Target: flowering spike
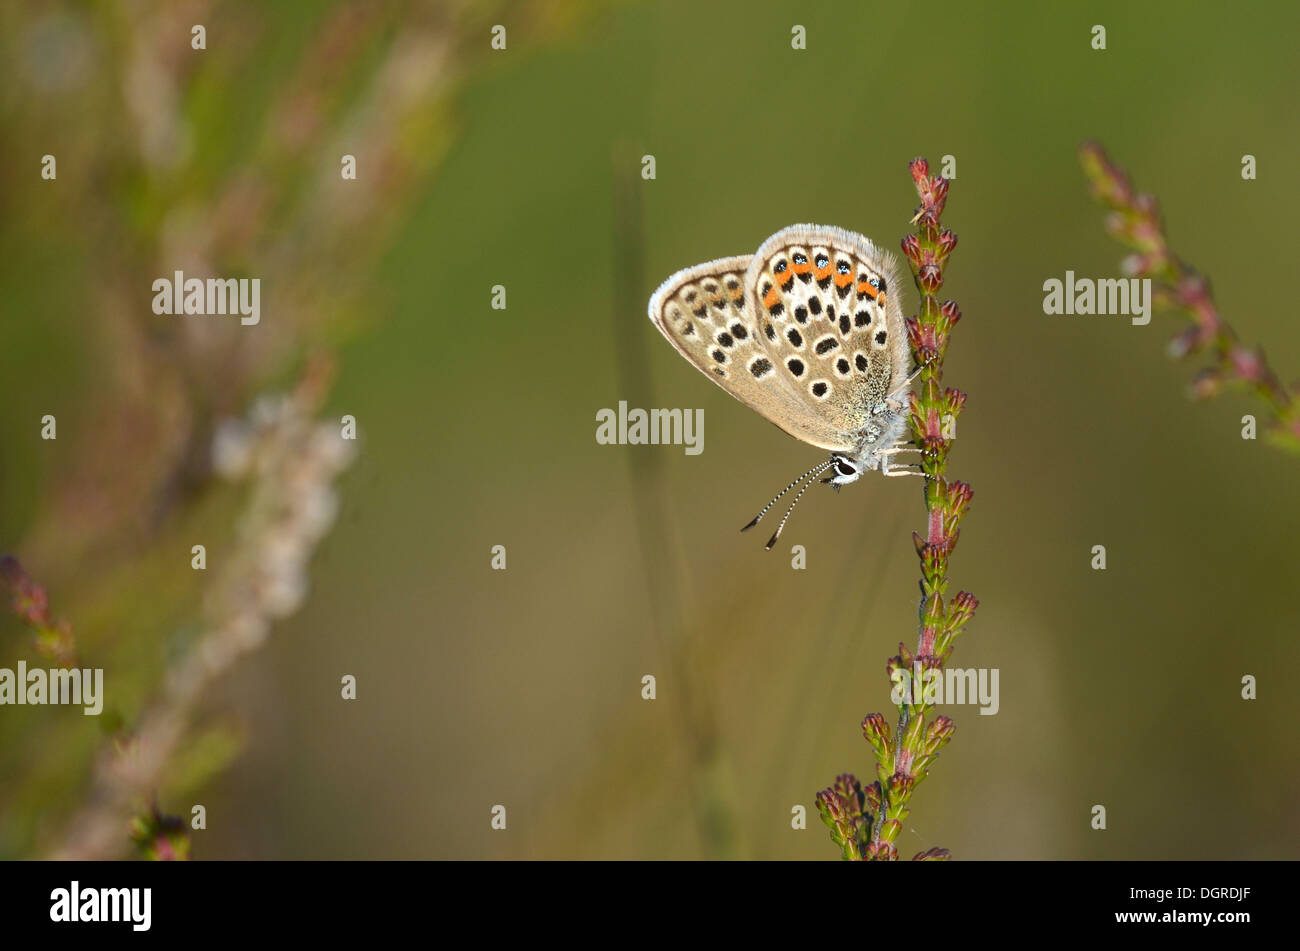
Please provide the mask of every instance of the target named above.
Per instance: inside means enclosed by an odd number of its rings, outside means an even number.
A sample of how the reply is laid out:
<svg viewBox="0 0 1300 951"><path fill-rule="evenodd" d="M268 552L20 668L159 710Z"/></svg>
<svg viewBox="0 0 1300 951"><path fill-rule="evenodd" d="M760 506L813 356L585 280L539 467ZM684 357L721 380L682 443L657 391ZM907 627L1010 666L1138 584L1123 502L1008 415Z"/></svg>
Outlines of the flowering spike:
<svg viewBox="0 0 1300 951"><path fill-rule="evenodd" d="M928 161L917 157L909 167L921 203L913 220L917 230L901 240L900 246L921 296L918 312L904 321L913 362L921 369L921 383L908 394L907 413L914 445L922 449L921 466L926 476L923 494L927 516L925 529L911 534L921 568L919 626L916 652L900 642L898 654L887 661L886 670L892 684L915 674L914 664L924 672L941 670L957 632L973 616L977 601L966 592L946 597L948 560L960 534L959 525L973 499L969 484L944 478L953 432L948 425L965 409L966 393L943 386L943 367L951 332L963 315L955 301L938 299L946 265L958 243L957 235L940 224L950 185L946 179L931 175ZM929 762L953 733L953 721L943 716L926 723L924 696L914 691L909 702L900 703L900 723L895 730L880 713L869 714L862 722L863 734L875 753L877 782L862 788L860 801L865 821L852 829L843 786L819 794L817 805L837 842L851 841L874 821L874 828L845 856L890 861L898 858L897 840L914 786L926 775ZM947 850L933 849L917 854L918 861L948 858Z"/></svg>
<svg viewBox="0 0 1300 951"><path fill-rule="evenodd" d="M1079 148L1079 159L1092 196L1106 208L1106 230L1127 248L1120 267L1127 276L1152 280L1152 305L1174 306L1185 312L1192 322L1169 341L1168 353L1178 359L1193 353L1209 353L1214 365L1195 378L1190 388L1193 397L1204 398L1218 394L1228 382L1246 383L1251 392L1266 402L1274 417L1270 430L1275 433L1278 446L1300 452L1300 387L1287 386L1270 368L1260 350L1241 346L1216 305L1208 280L1171 252L1157 202L1151 195L1135 191L1127 174L1110 160L1099 144L1087 141Z"/></svg>

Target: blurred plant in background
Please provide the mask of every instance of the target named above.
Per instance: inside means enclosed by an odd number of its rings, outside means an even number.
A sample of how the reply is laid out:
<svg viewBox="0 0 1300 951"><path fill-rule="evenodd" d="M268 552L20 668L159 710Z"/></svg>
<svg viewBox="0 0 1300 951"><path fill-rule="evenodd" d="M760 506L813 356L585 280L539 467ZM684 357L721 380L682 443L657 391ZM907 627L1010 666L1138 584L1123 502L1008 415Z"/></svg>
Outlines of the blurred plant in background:
<svg viewBox="0 0 1300 951"><path fill-rule="evenodd" d="M30 577L17 560L11 556L2 556L0 560L0 579L9 589L12 596L12 609L15 615L33 631L32 647L38 654L47 658L61 668L70 668L76 664L76 648L70 625L65 621L56 621L51 617L48 592Z"/></svg>
<svg viewBox="0 0 1300 951"><path fill-rule="evenodd" d="M78 280L95 290L75 329L96 341L97 360L60 408L47 506L5 523L20 526L21 538L2 541L45 586L37 586L15 560L4 563L20 617L37 630L37 649L63 665L73 662L70 629L50 622L44 591L55 591L78 631L78 663L103 666L111 700L112 742L104 746L82 717L0 717L0 856L108 857L126 852L134 838L152 857L185 857L175 824L157 809L187 810L186 798L238 753L241 730L230 724L195 726L196 710L209 683L264 641L272 622L295 611L307 595L310 556L335 515L334 483L349 458L336 423L312 422L329 397L330 353L381 318L385 303L371 280L394 235L456 137L455 97L464 80L490 52L490 30L508 8L513 50L546 43L595 10L558 2L342 3L325 11L294 5L233 5L194 0L175 4L131 3L64 7L7 5L0 15L8 77L2 99L9 148L0 159L4 181L29 183L5 196L10 230L58 262L84 262ZM259 278L265 290L260 324L245 328L229 318L157 317L150 310L152 280L174 272ZM37 172L44 151L57 157L57 180L42 183ZM204 543L212 572L191 570L190 548ZM356 156L356 180L339 175L343 155ZM206 49L190 45L194 24L206 26ZM7 658L26 648L10 636L0 646ZM243 476L251 490L219 482L218 475ZM289 397L257 395L289 385ZM40 438L23 420L20 438Z"/></svg>
<svg viewBox="0 0 1300 951"><path fill-rule="evenodd" d="M1099 144L1090 142L1081 146L1079 155L1093 198L1111 211L1106 220L1107 232L1133 251L1121 262L1125 275L1153 280L1153 307L1182 310L1193 322L1169 343L1169 354L1177 358L1209 352L1215 364L1200 371L1191 385L1191 394L1199 398L1210 397L1231 384L1248 390L1267 403L1274 419L1264 432L1270 443L1300 454L1300 389L1287 387L1268 365L1261 349L1244 347L1217 307L1206 278L1171 253L1156 198L1133 188L1126 172L1111 161Z"/></svg>
<svg viewBox="0 0 1300 951"><path fill-rule="evenodd" d="M208 686L241 658L264 643L274 622L297 611L307 594L309 560L333 521L338 503L332 484L351 459L352 447L333 423L312 421L329 382L328 370L316 369L287 397L258 397L248 420L226 420L218 427L213 466L223 477L253 482L253 489L237 527L232 551L208 589L203 631L166 673L159 695L131 730L98 757L89 800L69 824L64 840L53 855L58 858L103 858L120 848L121 816L151 798L184 739L195 708ZM175 837L174 823L159 816L155 807L144 827L165 829L169 840ZM143 836L147 847L163 833Z"/></svg>

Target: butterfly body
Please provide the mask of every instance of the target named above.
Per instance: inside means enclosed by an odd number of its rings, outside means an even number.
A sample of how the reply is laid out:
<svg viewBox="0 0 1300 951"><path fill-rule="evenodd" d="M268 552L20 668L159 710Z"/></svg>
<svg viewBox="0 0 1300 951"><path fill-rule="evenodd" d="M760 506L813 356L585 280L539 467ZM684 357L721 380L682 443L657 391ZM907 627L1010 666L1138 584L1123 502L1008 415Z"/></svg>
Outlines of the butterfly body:
<svg viewBox="0 0 1300 951"><path fill-rule="evenodd" d="M857 480L864 471L880 470L885 474L909 474L890 459L906 448L901 445L908 427L906 394L910 356L897 288L897 262L864 236L835 227L808 224L788 227L767 238L753 255L723 258L679 271L663 283L650 299L649 318L679 352L717 385L792 436L833 454L815 474L833 470L825 481L837 487Z"/></svg>

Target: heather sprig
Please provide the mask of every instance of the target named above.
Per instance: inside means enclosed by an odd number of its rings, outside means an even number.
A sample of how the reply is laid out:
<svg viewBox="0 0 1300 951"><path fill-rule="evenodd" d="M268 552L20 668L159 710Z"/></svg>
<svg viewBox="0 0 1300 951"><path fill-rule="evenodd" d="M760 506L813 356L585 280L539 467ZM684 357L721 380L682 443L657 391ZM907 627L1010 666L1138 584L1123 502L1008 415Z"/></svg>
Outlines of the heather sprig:
<svg viewBox="0 0 1300 951"><path fill-rule="evenodd" d="M16 558L7 555L0 558L0 581L12 591L12 610L34 633L33 646L38 653L64 669L73 668L77 663L77 650L70 623L51 616L48 592L44 586L35 581ZM183 820L162 815L154 804L148 811L133 816L129 825L129 834L144 857L154 860L183 860L189 858L189 839L188 830ZM120 713L115 710L108 710L102 722L105 732L111 736L111 748L116 754L130 748L133 738L124 730Z"/></svg>
<svg viewBox="0 0 1300 951"><path fill-rule="evenodd" d="M1193 322L1170 341L1169 353L1177 358L1206 352L1213 364L1200 371L1189 387L1193 396L1203 398L1216 394L1229 384L1243 387L1267 403L1274 418L1264 432L1272 443L1293 452L1300 452L1300 392L1283 384L1266 362L1261 349L1243 346L1216 306L1207 278L1183 262L1171 252L1155 197L1135 190L1126 172L1112 163L1100 145L1089 142L1080 147L1080 160L1094 198L1111 212L1105 221L1108 232L1131 251L1120 265L1128 276L1153 280L1153 307L1184 311Z"/></svg>
<svg viewBox="0 0 1300 951"><path fill-rule="evenodd" d="M931 708L915 675L941 671L955 641L979 605L967 591L948 598L948 561L960 534L959 527L973 496L968 483L946 480L947 457L966 395L943 385L943 368L951 331L962 315L954 301L939 299L946 264L958 237L940 224L949 186L947 179L929 176L928 162L918 157L909 166L922 204L913 220L918 230L901 241L921 298L917 315L905 321L913 359L920 370L918 391L911 395L911 425L914 442L921 448L927 528L925 534L912 533L921 568L918 645L914 653L900 642L898 654L886 663L891 684L914 683L913 690L900 698L896 728L880 713L869 714L862 722L864 736L875 753L877 781L864 785L848 773L817 795L818 811L846 860L897 860L896 839L908 814L911 795L955 730L952 719L941 715L926 721ZM948 850L933 848L914 855L914 860L943 860L950 857Z"/></svg>
<svg viewBox="0 0 1300 951"><path fill-rule="evenodd" d="M195 711L208 688L245 656L263 646L274 622L295 613L307 596L309 560L333 522L337 506L334 483L353 458L352 443L341 440L336 423L315 420L333 374L332 360L311 360L297 386L285 396L260 398L246 420L227 420L217 428L213 449L213 469L231 479L252 482L252 492L225 571L217 575L208 597L207 624L195 641L169 665L158 696L142 713L128 735L121 737L96 761L90 797L70 819L51 857L56 859L97 860L114 857L122 845L122 824L131 816L131 835L147 855L158 858L183 858L175 824L154 809L141 811L141 803L155 797L178 753L192 741Z"/></svg>
<svg viewBox="0 0 1300 951"><path fill-rule="evenodd" d="M16 558L7 555L0 559L0 580L12 593L12 610L34 633L33 646L37 652L62 668L72 668L76 662L76 648L70 625L65 621L57 621L51 616L48 595L45 587L34 581Z"/></svg>

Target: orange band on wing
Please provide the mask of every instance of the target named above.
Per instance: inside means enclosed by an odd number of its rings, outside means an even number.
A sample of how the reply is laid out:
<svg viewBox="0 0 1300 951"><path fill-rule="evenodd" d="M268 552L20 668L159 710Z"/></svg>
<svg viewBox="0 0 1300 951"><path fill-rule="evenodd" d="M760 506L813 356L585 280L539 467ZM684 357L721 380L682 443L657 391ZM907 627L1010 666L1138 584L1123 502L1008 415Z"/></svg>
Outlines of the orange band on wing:
<svg viewBox="0 0 1300 951"><path fill-rule="evenodd" d="M878 299L879 290L867 281L860 281L857 286L857 290L859 294L867 294L873 299Z"/></svg>
<svg viewBox="0 0 1300 951"><path fill-rule="evenodd" d="M803 264L796 263L792 265L792 270L794 274L800 274L807 273L813 269L812 263L806 260Z"/></svg>
<svg viewBox="0 0 1300 951"><path fill-rule="evenodd" d="M781 296L777 288L773 287L768 291L763 300L763 306L769 309L781 301Z"/></svg>
<svg viewBox="0 0 1300 951"><path fill-rule="evenodd" d="M835 285L839 288L843 288L853 281L853 276L850 272L845 274L837 274L835 278Z"/></svg>
<svg viewBox="0 0 1300 951"><path fill-rule="evenodd" d="M819 281L824 280L830 276L832 272L832 267L828 263L825 267L817 269L815 273L815 278Z"/></svg>

